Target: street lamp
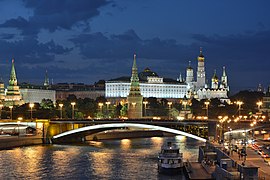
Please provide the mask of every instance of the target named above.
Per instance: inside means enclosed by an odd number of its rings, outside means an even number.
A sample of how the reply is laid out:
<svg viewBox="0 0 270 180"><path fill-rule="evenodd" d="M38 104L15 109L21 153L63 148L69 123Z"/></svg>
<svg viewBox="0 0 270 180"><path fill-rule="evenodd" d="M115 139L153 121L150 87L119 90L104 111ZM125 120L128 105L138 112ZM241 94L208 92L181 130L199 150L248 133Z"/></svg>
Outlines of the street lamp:
<svg viewBox="0 0 270 180"><path fill-rule="evenodd" d="M74 106L77 104L75 102L71 102L72 108L72 119L74 119Z"/></svg>
<svg viewBox="0 0 270 180"><path fill-rule="evenodd" d="M239 119L241 115L241 105L243 105L243 102L241 101L237 101L236 104L240 107L238 108L239 114Z"/></svg>
<svg viewBox="0 0 270 180"><path fill-rule="evenodd" d="M171 110L172 102L169 102L167 103L169 107L169 119L171 119Z"/></svg>
<svg viewBox="0 0 270 180"><path fill-rule="evenodd" d="M10 119L12 120L13 119L12 114L13 116L12 108L13 110L13 106L9 106L10 110Z"/></svg>
<svg viewBox="0 0 270 180"><path fill-rule="evenodd" d="M262 106L263 102L261 101L259 101L256 103L258 107L258 111L260 111L260 107Z"/></svg>
<svg viewBox="0 0 270 180"><path fill-rule="evenodd" d="M62 114L63 104L61 103L59 104L60 112L60 119L62 119ZM75 105L75 104L74 103L74 105Z"/></svg>
<svg viewBox="0 0 270 180"><path fill-rule="evenodd" d="M0 119L3 119L1 118L2 112L3 104L0 104Z"/></svg>
<svg viewBox="0 0 270 180"><path fill-rule="evenodd" d="M102 112L102 108L104 104L102 103L98 103L98 105L100 109L101 113Z"/></svg>
<svg viewBox="0 0 270 180"><path fill-rule="evenodd" d="M146 116L146 107L148 103L148 101L143 101L144 107L144 116Z"/></svg>
<svg viewBox="0 0 270 180"><path fill-rule="evenodd" d="M185 99L184 101L183 99L182 104L184 107L184 109L185 111L188 103Z"/></svg>
<svg viewBox="0 0 270 180"><path fill-rule="evenodd" d="M34 103L30 103L29 105L30 109L30 119L32 119L32 114L33 116L32 112L34 105Z"/></svg>
<svg viewBox="0 0 270 180"><path fill-rule="evenodd" d="M105 102L106 106L107 115L109 118L109 105L112 103L108 101L109 102Z"/></svg>
<svg viewBox="0 0 270 180"><path fill-rule="evenodd" d="M209 101L205 101L204 103L206 107L206 114L208 120L208 109L210 102Z"/></svg>

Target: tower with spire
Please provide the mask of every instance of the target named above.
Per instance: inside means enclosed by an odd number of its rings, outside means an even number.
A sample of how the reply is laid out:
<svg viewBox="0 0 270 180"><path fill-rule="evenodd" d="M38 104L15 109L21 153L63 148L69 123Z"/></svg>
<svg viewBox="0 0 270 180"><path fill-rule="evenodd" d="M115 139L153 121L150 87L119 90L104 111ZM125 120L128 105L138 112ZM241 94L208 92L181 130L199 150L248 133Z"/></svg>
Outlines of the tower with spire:
<svg viewBox="0 0 270 180"><path fill-rule="evenodd" d="M220 88L227 89L229 92L228 79L226 74L226 70L224 65L223 67L223 71L222 75L221 80Z"/></svg>
<svg viewBox="0 0 270 180"><path fill-rule="evenodd" d="M22 97L20 93L20 89L17 82L15 67L14 59L12 59L12 64L10 77L9 84L7 87L7 90L5 100L5 106L19 105L23 104Z"/></svg>
<svg viewBox="0 0 270 180"><path fill-rule="evenodd" d="M197 59L198 59L197 75L197 83L196 85L197 89L200 89L205 87L206 80L205 77L206 79L205 75L206 77L205 73L205 67L204 63L205 59L202 53L202 48L200 48L200 54Z"/></svg>
<svg viewBox="0 0 270 180"><path fill-rule="evenodd" d="M134 58L133 62L132 71L131 82L130 89L129 93L127 97L128 107L128 118L131 119L142 118L142 106L143 96L141 95L139 82L138 71L136 63L136 54L134 54Z"/></svg>
<svg viewBox="0 0 270 180"><path fill-rule="evenodd" d="M191 61L189 61L189 65L186 70L186 83L189 83L194 81L193 67L192 69L191 65Z"/></svg>
<svg viewBox="0 0 270 180"><path fill-rule="evenodd" d="M211 88L214 89L218 89L219 85L218 87L219 83L219 80L216 73L216 69L214 72L214 74L212 78Z"/></svg>
<svg viewBox="0 0 270 180"><path fill-rule="evenodd" d="M45 75L44 86L47 87L49 86L49 82L48 73L46 69Z"/></svg>

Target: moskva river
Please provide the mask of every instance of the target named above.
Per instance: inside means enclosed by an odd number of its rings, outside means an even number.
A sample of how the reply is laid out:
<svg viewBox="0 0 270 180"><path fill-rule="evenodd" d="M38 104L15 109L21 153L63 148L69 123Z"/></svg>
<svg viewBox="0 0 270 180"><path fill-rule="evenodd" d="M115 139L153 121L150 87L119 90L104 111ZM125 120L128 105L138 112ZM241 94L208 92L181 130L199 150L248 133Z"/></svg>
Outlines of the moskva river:
<svg viewBox="0 0 270 180"><path fill-rule="evenodd" d="M29 180L40 179L61 179L65 180L70 179L116 179L131 180L136 179L140 180L149 179L185 179L183 175L171 176L159 174L157 168L157 157L161 147L166 141L171 141L178 145L183 153L185 159L189 159L191 161L196 161L198 156L198 147L204 144L198 141L181 136L163 138L159 137L133 139L111 140L96 142L88 142L84 144L60 145L47 145L31 146L0 151L0 179L25 179Z"/></svg>

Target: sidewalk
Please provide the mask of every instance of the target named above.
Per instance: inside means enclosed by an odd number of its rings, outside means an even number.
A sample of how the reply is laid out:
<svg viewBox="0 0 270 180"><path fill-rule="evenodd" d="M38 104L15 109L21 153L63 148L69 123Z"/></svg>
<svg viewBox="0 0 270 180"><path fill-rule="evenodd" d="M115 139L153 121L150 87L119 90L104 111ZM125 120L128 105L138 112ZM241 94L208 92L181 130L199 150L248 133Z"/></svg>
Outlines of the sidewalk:
<svg viewBox="0 0 270 180"><path fill-rule="evenodd" d="M266 179L270 179L270 166L265 163L263 158L259 155L253 150L251 148L247 147L246 152L247 154L245 164L247 166L252 166L259 167L259 177L265 177ZM233 160L237 161L238 164L242 164L243 161L244 163L244 157L239 159L238 153L236 152L234 152L230 154L230 156Z"/></svg>

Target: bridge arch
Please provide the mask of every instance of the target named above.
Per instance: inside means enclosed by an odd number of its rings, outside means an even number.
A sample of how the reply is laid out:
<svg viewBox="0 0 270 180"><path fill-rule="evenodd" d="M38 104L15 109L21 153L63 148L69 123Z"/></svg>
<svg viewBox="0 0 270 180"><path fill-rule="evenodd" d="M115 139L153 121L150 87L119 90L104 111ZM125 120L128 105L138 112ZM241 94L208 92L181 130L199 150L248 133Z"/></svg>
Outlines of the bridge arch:
<svg viewBox="0 0 270 180"><path fill-rule="evenodd" d="M207 140L198 136L188 133L178 130L170 128L153 125L146 124L132 123L112 123L108 124L105 124L89 126L84 127L72 130L53 136L52 139L55 140L69 136L75 135L78 134L82 134L85 132L91 132L91 131L95 132L99 132L104 131L110 129L122 128L126 127L135 128L150 129L157 130L174 134L186 136L200 141L206 142Z"/></svg>

